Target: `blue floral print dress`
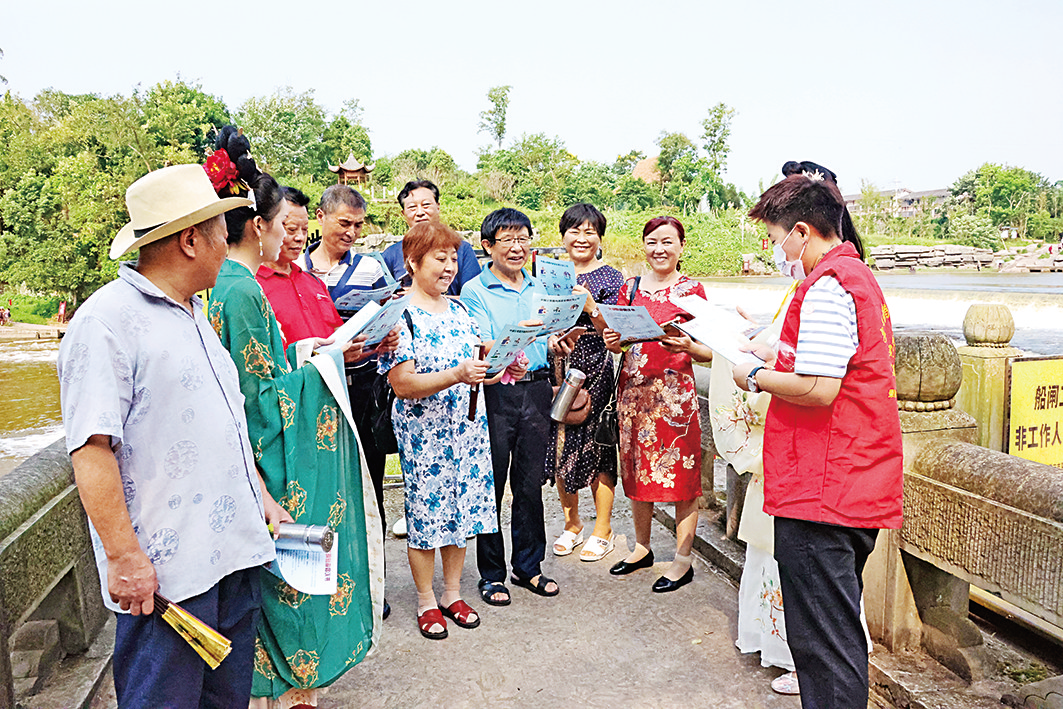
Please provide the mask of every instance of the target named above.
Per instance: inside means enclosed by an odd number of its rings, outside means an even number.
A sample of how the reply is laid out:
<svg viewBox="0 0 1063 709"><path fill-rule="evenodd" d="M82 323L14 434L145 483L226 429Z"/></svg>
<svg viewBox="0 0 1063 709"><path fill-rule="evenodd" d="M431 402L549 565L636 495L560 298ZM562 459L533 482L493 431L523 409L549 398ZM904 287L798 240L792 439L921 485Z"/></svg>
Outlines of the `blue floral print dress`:
<svg viewBox="0 0 1063 709"><path fill-rule="evenodd" d="M395 399L393 421L406 488L405 507L409 547L424 550L450 546L465 547L468 539L477 535L498 532L497 515L486 411L482 390L478 399L475 421L468 420L470 385L458 384L423 399ZM481 336L476 322L460 304L448 300L448 310L443 313L431 313L412 305L408 310L410 321L400 320L401 332L400 343L395 352L379 356L378 370L383 374L404 361L414 360L416 373L427 373L447 370L474 356Z"/></svg>

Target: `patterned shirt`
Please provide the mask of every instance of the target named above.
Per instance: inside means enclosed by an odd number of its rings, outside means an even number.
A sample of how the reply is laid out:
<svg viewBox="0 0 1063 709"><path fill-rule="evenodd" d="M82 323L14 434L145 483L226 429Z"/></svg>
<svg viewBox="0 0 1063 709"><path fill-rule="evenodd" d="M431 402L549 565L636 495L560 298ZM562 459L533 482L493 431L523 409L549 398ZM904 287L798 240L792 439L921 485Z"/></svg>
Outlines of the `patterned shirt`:
<svg viewBox="0 0 1063 709"><path fill-rule="evenodd" d="M195 296L191 313L127 264L121 265L118 279L101 288L79 308L61 344L58 365L67 449L73 453L95 435L108 435L119 466L127 507L137 539L154 566L162 594L178 602L207 591L228 574L272 560L275 549L264 521L261 498L235 365L204 316L202 302ZM119 612L107 591L107 559L99 537L89 523L105 606Z"/></svg>

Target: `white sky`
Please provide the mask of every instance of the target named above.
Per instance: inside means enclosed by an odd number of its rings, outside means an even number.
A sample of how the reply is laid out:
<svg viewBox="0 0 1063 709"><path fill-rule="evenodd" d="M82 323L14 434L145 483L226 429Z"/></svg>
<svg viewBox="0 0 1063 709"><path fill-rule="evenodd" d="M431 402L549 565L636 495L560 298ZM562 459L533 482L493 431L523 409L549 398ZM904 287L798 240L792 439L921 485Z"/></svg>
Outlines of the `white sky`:
<svg viewBox="0 0 1063 709"><path fill-rule="evenodd" d="M655 140L662 130L684 132L697 142L707 108L721 101L735 108L727 179L751 194L774 177L785 160L814 160L838 172L843 193L856 192L865 178L880 188L940 189L985 161L1022 166L1055 181L1063 178L1063 97L1059 47L1063 25L1063 1L1051 0L893 2L764 0L760 2L545 0L533 3L471 2L183 3L136 0L0 0L0 73L10 81L7 88L27 100L47 86L69 93L129 94L133 87L179 77L199 83L234 110L246 99L290 84L297 92L313 88L317 101L335 113L347 98L359 98L376 155L439 145L470 171L487 136L476 132L490 86L512 84L506 143L527 131L559 136L578 158L609 163L633 148L655 155Z"/></svg>

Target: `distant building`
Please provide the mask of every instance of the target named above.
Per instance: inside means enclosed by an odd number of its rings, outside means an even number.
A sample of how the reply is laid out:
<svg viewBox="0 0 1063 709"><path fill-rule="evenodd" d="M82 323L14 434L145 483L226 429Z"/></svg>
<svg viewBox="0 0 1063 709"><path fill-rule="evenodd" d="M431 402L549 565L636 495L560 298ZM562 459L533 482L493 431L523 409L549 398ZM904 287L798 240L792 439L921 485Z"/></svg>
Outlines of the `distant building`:
<svg viewBox="0 0 1063 709"><path fill-rule="evenodd" d="M353 184L357 185L369 182L369 175L376 165L366 165L357 160L351 152L345 162L337 166L329 165L328 169L337 174L337 184L342 184L346 185Z"/></svg>
<svg viewBox="0 0 1063 709"><path fill-rule="evenodd" d="M918 216L926 213L937 214L950 194L948 189L929 190L916 192L906 188L876 191L876 196L886 198L888 202L889 216L902 218ZM862 194L843 195L850 213L855 217L864 213L863 206L861 202Z"/></svg>

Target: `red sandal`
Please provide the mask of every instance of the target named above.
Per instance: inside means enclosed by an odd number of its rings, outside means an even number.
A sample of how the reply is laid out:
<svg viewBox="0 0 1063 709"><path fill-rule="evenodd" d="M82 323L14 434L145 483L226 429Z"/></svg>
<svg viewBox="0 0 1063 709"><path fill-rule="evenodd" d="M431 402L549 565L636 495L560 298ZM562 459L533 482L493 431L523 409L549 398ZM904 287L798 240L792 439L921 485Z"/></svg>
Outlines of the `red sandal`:
<svg viewBox="0 0 1063 709"><path fill-rule="evenodd" d="M440 610L443 616L452 619L459 627L470 629L478 627L480 623L480 619L477 612L467 604L463 600L459 599L446 608L440 606ZM471 621L470 617L475 617Z"/></svg>
<svg viewBox="0 0 1063 709"><path fill-rule="evenodd" d="M418 623L420 632L425 638L432 639L443 639L448 636L448 632L446 628L446 622L442 614L438 608L431 608L418 615ZM429 629L436 625L442 626L443 630L438 632L433 632Z"/></svg>

